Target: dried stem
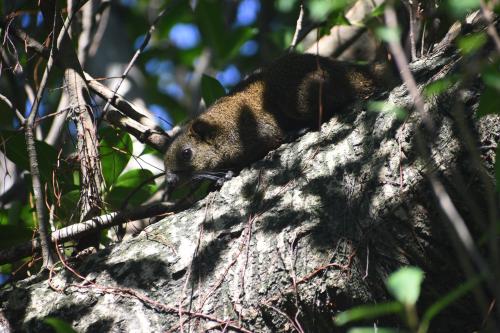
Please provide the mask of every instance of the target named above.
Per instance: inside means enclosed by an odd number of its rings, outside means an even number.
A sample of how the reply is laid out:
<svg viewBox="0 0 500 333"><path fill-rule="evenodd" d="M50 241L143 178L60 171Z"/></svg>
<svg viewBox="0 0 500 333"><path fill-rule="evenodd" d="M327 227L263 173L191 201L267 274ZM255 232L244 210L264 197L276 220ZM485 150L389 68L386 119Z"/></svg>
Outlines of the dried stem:
<svg viewBox="0 0 500 333"><path fill-rule="evenodd" d="M296 48L299 38L299 34L300 34L303 28L304 7L304 6L302 2L301 1L299 16L297 20L295 32L290 46L290 49L293 50Z"/></svg>

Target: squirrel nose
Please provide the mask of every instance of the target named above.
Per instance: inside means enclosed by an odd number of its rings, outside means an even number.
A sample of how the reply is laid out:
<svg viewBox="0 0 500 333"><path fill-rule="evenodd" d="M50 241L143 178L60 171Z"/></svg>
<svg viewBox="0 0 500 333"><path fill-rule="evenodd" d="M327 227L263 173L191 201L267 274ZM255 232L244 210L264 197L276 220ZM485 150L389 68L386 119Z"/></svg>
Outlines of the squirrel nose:
<svg viewBox="0 0 500 333"><path fill-rule="evenodd" d="M167 186L172 187L173 187L177 184L179 180L179 176L174 173L167 171L166 174L166 180Z"/></svg>

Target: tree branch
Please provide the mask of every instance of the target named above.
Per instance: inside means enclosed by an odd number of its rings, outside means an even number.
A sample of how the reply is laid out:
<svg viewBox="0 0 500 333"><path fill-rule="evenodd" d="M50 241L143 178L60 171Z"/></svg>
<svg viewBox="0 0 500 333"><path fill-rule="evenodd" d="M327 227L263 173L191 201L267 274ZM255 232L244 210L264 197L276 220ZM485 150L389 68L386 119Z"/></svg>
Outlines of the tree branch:
<svg viewBox="0 0 500 333"><path fill-rule="evenodd" d="M34 128L34 123L43 95L48 80L48 76L52 69L54 62L54 50L60 46L64 35L62 30L58 36L57 41L53 38L49 56L46 67L43 74L42 79L29 115L25 123L25 133L27 149L29 160L33 191L35 198L36 213L38 221L39 233L43 261L42 268L49 269L53 266L55 259L50 246L50 230L46 216L43 196L43 192L38 165L37 154L35 149ZM52 28L53 36L55 36L55 23ZM54 8L54 17L56 12Z"/></svg>
<svg viewBox="0 0 500 333"><path fill-rule="evenodd" d="M179 210L184 208L185 203L176 204L168 203L159 203L143 206L127 211L114 212L100 216L92 218L83 222L75 224L59 229L52 233L51 238L51 242L55 244L56 242L61 243L70 240L82 238L93 232L98 231L121 224L165 214ZM8 263L32 255L36 251L40 249L41 243L40 239L36 238L31 241L26 242L5 250L0 250L0 264Z"/></svg>
<svg viewBox="0 0 500 333"><path fill-rule="evenodd" d="M164 150L171 137L166 133L137 106L129 102L117 93L115 97L111 99L111 105L120 111L124 116L129 117L138 124L131 127L134 128L144 128L144 132L138 133L138 131L130 132L133 135L140 141L149 145L160 151ZM31 37L22 30L17 28L9 28L8 32L23 42L26 47L34 51L47 59L49 58L50 50ZM109 99L113 94L112 90L101 84L90 75L84 71L85 79L87 80L88 86L92 91L104 99ZM122 127L123 120L112 124L128 131L129 127ZM57 66L61 67L60 61L57 56L54 60ZM4 22L0 20L0 23L5 26ZM125 121L130 125L132 121Z"/></svg>

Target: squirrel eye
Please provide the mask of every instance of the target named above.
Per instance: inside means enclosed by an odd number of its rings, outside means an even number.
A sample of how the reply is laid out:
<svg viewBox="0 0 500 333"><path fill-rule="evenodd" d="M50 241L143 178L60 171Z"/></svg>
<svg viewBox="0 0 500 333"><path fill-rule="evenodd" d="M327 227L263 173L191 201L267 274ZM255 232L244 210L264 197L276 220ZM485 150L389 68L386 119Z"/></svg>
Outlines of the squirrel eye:
<svg viewBox="0 0 500 333"><path fill-rule="evenodd" d="M186 148L181 151L181 156L183 160L188 161L191 159L192 155L192 150L190 148Z"/></svg>

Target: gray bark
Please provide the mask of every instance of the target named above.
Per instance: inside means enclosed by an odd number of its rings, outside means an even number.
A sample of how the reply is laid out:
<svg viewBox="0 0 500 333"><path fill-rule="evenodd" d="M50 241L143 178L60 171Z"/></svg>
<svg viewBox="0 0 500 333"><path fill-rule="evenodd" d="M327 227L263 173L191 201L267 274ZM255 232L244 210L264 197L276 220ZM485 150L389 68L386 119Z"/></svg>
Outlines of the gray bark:
<svg viewBox="0 0 500 333"><path fill-rule="evenodd" d="M19 282L15 287L0 292L1 307L14 329L41 332L43 318L50 316L65 319L80 332L153 332L178 331L181 323L184 331L246 331L262 332L293 331L301 328L308 332L343 331L332 326L335 314L356 304L380 302L389 299L383 280L398 267L410 264L420 266L426 273L421 304L424 308L464 280L448 225L440 212L425 175L436 171L474 233L484 208L481 194L484 186L491 186L494 181L491 176L494 147L480 150L491 184L482 184L472 163L456 122L457 113L462 112L475 144L495 142L500 126L498 117L477 118L473 113L477 109L480 88L477 84L465 90L454 87L439 97L425 101L437 131L426 135L431 162L417 154L415 134L422 119L413 111L404 123L389 113L368 112L361 102L345 113L323 125L320 131L307 133L295 141L283 145L193 206L146 228L139 236L104 250L73 266L88 280L84 282L67 270L57 273L51 282L55 288L65 288L56 293L45 280L34 278ZM480 325L479 309L471 298L465 297L450 312L437 317L431 324L431 331L469 332ZM420 85L441 77L455 68L456 55L441 55L418 61L412 68ZM411 111L411 100L404 86L399 86L384 98Z"/></svg>

